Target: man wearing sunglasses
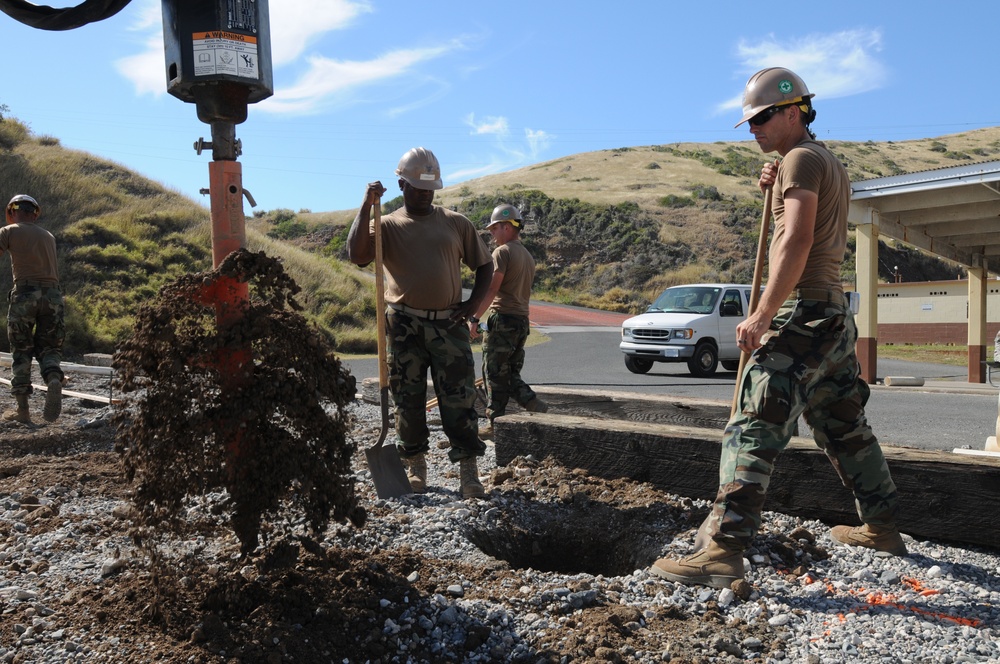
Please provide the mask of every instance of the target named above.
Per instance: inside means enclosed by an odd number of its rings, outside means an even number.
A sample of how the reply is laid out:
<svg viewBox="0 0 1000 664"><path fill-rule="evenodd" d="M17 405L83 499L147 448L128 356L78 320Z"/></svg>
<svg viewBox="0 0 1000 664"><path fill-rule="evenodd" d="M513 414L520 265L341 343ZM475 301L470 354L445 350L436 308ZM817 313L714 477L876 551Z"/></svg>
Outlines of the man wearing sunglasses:
<svg viewBox="0 0 1000 664"><path fill-rule="evenodd" d="M42 378L48 388L42 417L52 423L60 415L63 373L60 367L65 330L63 297L59 285L55 239L50 232L37 225L41 207L32 196L20 194L12 198L6 208L6 226L0 229L0 256L8 252L11 256L13 282L8 313L8 335L12 358L11 394L15 397L17 407L4 413L3 419L31 424L28 397L33 391L30 375L33 358L37 358Z"/></svg>
<svg viewBox="0 0 1000 664"><path fill-rule="evenodd" d="M761 513L775 460L787 444L799 415L803 415L845 486L853 491L862 526L835 526L830 533L834 541L896 555L906 555L906 548L895 523L898 495L879 444L866 419L864 407L869 395L855 352L857 329L839 277L846 246L850 183L845 167L815 136L808 126L817 117L804 81L786 68L767 68L751 76L743 97L743 116L737 126L744 122L764 153L776 152L783 160L765 164L759 182L762 191L773 186L774 232L770 246L768 279L756 311L736 327L738 344L749 356L738 397L738 406L725 431L720 462L720 483L713 509L700 530L694 554L680 560L659 559L650 568L651 573L676 582L725 587L744 576L744 556L760 526Z"/></svg>

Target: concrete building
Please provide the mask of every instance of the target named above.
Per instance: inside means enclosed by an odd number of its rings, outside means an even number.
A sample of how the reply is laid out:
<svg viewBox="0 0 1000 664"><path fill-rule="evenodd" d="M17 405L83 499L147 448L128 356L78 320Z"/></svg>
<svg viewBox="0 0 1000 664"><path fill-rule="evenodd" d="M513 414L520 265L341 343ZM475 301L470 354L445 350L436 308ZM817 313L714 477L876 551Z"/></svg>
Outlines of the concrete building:
<svg viewBox="0 0 1000 664"><path fill-rule="evenodd" d="M969 300L969 284L967 279L942 281L878 284L878 343L905 344L951 344L962 347L968 344ZM1000 329L1000 281L994 279L986 281L986 335L988 340L992 340ZM992 347L987 354L992 360Z"/></svg>

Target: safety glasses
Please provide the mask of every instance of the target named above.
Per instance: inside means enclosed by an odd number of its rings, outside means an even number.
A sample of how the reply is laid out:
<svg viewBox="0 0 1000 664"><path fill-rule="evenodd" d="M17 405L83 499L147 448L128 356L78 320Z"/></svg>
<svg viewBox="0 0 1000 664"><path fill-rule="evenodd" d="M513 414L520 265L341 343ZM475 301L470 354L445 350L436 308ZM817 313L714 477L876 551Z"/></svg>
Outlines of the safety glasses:
<svg viewBox="0 0 1000 664"><path fill-rule="evenodd" d="M753 126L760 126L766 123L774 116L789 106L788 104L781 106L773 106L757 114L748 120L749 124Z"/></svg>

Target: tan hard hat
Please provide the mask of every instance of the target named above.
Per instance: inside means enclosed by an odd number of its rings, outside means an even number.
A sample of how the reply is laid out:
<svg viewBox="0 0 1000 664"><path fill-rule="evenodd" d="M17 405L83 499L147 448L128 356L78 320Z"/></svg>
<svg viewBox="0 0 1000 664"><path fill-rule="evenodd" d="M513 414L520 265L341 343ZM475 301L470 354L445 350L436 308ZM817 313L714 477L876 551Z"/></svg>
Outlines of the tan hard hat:
<svg viewBox="0 0 1000 664"><path fill-rule="evenodd" d="M522 226L522 217L518 208L510 204L502 204L495 207L493 211L487 228L495 224L503 222L508 222L517 227Z"/></svg>
<svg viewBox="0 0 1000 664"><path fill-rule="evenodd" d="M759 113L773 106L780 105L789 105L812 98L814 95L809 92L803 80L793 72L788 69L777 67L763 69L751 76L746 85L744 92L742 105L743 115L741 119L734 127L737 127Z"/></svg>
<svg viewBox="0 0 1000 664"><path fill-rule="evenodd" d="M439 163L434 154L421 146L410 150L402 156L395 172L398 176L417 189L430 190L438 190L443 187Z"/></svg>
<svg viewBox="0 0 1000 664"><path fill-rule="evenodd" d="M5 214L7 222L10 223L13 215L14 207L17 203L30 203L35 209L35 217L37 218L41 211L40 206L33 197L23 194L19 194L12 197L6 207Z"/></svg>

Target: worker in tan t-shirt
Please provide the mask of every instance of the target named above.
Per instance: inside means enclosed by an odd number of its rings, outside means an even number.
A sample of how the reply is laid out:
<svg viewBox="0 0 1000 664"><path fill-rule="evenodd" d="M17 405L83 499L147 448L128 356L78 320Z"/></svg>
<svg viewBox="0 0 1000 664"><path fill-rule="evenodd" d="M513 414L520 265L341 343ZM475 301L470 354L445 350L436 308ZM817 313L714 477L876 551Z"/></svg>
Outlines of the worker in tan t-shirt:
<svg viewBox="0 0 1000 664"><path fill-rule="evenodd" d="M713 509L702 525L696 544L701 549L682 559L663 558L654 562L649 572L674 582L726 588L745 575L743 556L757 535L775 461L790 440L792 429L801 414L813 431L815 443L825 452L845 486L853 492L861 526L838 525L828 533L833 541L899 556L908 554L897 524L898 494L880 445L866 418L865 407L870 389L861 377L856 353L857 327L839 278L846 247L851 184L845 166L808 128L816 116L808 89L800 77L786 68L773 67L754 74L745 85L742 120L764 153L777 152L782 162L765 164L758 184L764 192L773 187L775 228L770 247L767 284L756 309L736 328L738 346L750 355L739 381L736 408L727 425L721 453L717 494Z"/></svg>
<svg viewBox="0 0 1000 664"><path fill-rule="evenodd" d="M494 419L505 414L507 405L511 396L527 410L534 412L547 412L547 406L521 377L520 373L525 359L524 347L530 331L529 318L529 302L535 267L534 259L519 239L523 221L519 208L503 203L494 209L487 228L497 246L493 253L493 277L482 308L468 323L472 336L478 335L479 317L488 310L483 343L483 374L487 395L486 415L490 423L480 431L482 437L492 438Z"/></svg>
<svg viewBox="0 0 1000 664"><path fill-rule="evenodd" d="M43 414L44 419L51 422L57 419L61 411L61 396L63 373L60 367L65 334L63 297L59 285L55 239L52 234L36 224L41 208L32 196L21 194L13 197L6 207L6 226L0 229L0 256L8 252L11 256L14 287L11 293L8 314L8 334L12 357L11 393L15 398L17 407L4 413L4 420L31 423L28 399L33 390L30 375L33 357L38 360L41 375L47 390Z"/></svg>
<svg viewBox="0 0 1000 664"><path fill-rule="evenodd" d="M416 492L425 492L427 484L426 454L429 449L429 432L426 421L426 389L427 371L431 371L444 431L450 442L449 459L460 464L460 486L463 497L485 498L486 492L478 477L477 458L485 453L485 444L479 439L475 403L475 368L467 321L480 307L494 270L488 249L469 220L456 212L433 205L434 191L443 187L437 158L426 148L414 148L402 156L396 171L403 196L403 207L381 218L387 306L386 325L390 390L393 396L400 455L407 467L411 488ZM363 202L348 234L349 260L361 266L375 259L373 206L386 190L379 181L368 184ZM469 300L462 300L460 265L464 264L474 272L475 280Z"/></svg>

